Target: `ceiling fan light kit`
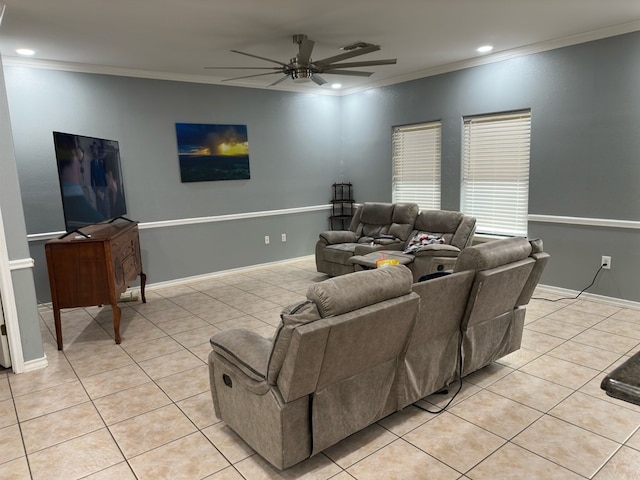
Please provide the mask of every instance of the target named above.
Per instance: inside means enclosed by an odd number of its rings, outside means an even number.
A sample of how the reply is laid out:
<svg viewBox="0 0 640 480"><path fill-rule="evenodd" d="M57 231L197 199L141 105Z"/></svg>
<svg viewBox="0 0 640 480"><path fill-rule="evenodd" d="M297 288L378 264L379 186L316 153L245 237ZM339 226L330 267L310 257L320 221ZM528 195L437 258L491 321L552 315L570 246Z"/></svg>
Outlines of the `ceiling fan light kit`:
<svg viewBox="0 0 640 480"><path fill-rule="evenodd" d="M363 42L358 42L340 48L343 53L317 61L312 61L311 56L315 43L303 34L297 34L293 37L293 43L298 45L298 54L287 63L236 50L230 50L232 52L270 62L279 65L272 67L204 67L208 69L238 69L273 70L269 72L242 76L223 80L224 81L231 81L268 75L279 74L283 76L268 86L274 86L289 78L296 83L307 83L311 81L321 86L328 82L318 75L324 73L333 75L370 76L374 73L355 70L349 70L345 68L353 68L396 64L397 59L392 59L339 63L350 58L380 50L380 46Z"/></svg>

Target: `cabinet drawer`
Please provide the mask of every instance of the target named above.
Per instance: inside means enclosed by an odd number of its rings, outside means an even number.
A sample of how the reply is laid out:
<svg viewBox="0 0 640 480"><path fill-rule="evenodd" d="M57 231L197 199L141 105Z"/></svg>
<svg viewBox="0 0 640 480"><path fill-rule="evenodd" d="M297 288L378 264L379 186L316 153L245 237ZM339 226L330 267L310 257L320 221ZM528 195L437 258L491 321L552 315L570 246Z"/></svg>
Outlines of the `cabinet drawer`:
<svg viewBox="0 0 640 480"><path fill-rule="evenodd" d="M138 263L136 260L136 256L133 254L122 259L122 266L124 278L124 282L129 282L137 276L139 272Z"/></svg>
<svg viewBox="0 0 640 480"><path fill-rule="evenodd" d="M122 240L118 241L112 243L112 256L117 257L123 258L134 254L136 250L136 243L130 238L123 241Z"/></svg>

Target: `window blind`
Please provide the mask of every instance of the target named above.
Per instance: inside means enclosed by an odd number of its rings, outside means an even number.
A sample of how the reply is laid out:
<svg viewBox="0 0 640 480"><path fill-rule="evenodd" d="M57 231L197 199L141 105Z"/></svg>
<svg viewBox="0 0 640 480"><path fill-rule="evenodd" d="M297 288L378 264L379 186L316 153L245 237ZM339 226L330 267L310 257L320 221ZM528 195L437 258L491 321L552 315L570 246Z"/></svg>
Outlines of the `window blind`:
<svg viewBox="0 0 640 480"><path fill-rule="evenodd" d="M431 122L430 123L418 124L408 126L394 127L392 139L393 149L392 162L393 166L392 183L392 202L413 202L418 204L421 210L429 210L440 209L441 195L440 184L441 178L441 122Z"/></svg>
<svg viewBox="0 0 640 480"><path fill-rule="evenodd" d="M528 112L464 118L463 175L461 193L462 211L477 218L477 233L517 236L527 236L527 231L531 114Z"/></svg>

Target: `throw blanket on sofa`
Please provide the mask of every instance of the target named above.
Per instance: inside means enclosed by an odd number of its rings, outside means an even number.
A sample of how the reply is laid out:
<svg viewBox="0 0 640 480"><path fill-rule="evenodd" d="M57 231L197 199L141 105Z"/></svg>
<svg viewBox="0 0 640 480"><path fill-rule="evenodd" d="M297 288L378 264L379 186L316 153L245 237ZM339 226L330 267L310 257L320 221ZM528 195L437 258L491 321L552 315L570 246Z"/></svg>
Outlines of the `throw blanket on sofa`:
<svg viewBox="0 0 640 480"><path fill-rule="evenodd" d="M444 238L436 235L425 233L419 233L413 237L409 244L402 253L409 254L413 254L423 246L427 245L438 244L445 244Z"/></svg>

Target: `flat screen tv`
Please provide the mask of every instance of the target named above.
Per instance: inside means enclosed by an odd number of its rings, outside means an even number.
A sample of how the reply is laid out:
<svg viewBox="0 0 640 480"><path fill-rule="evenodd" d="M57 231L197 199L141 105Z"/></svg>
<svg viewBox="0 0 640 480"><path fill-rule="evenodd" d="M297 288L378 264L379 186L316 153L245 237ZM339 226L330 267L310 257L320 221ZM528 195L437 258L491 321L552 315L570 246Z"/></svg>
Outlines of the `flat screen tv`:
<svg viewBox="0 0 640 480"><path fill-rule="evenodd" d="M83 226L112 220L124 216L127 212L123 187L122 174L119 150L119 145L117 141L59 132L53 132L59 182L62 198L66 232L75 231Z"/></svg>

